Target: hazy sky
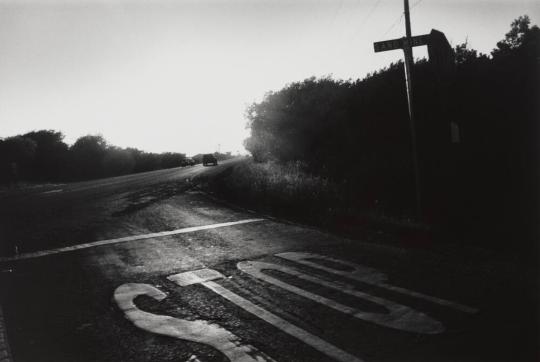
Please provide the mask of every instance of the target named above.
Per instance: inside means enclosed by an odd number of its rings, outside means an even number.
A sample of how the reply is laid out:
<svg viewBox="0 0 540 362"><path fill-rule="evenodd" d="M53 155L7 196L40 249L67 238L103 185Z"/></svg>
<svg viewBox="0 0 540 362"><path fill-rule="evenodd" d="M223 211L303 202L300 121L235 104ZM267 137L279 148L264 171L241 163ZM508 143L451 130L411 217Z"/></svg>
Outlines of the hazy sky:
<svg viewBox="0 0 540 362"><path fill-rule="evenodd" d="M246 105L261 99L265 92L279 89L289 82L331 74L338 79L359 78L402 57L401 51L374 54L372 42L403 36L402 0L122 0L72 0L10 1L0 0L0 138L37 129L54 129L63 131L69 144L81 135L101 133L114 145L135 147L149 151L178 151L190 154L216 151L221 144L221 151L243 151L242 141L246 136L244 112ZM540 21L540 0L411 0L412 34L426 34L433 28L443 31L453 45L467 40L472 47L487 54L508 30L512 20L527 13L535 25ZM415 48L415 57L426 56L426 49Z"/></svg>

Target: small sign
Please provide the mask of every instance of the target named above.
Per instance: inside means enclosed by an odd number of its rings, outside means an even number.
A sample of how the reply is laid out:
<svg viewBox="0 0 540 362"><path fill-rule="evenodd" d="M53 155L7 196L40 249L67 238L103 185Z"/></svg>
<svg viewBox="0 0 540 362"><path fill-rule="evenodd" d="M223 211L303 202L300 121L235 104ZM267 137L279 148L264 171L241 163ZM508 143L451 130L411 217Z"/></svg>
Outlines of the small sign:
<svg viewBox="0 0 540 362"><path fill-rule="evenodd" d="M419 46L428 45L430 37L430 34L427 34L423 35L415 36L411 37L411 46L414 47Z"/></svg>
<svg viewBox="0 0 540 362"><path fill-rule="evenodd" d="M392 50L401 49L403 46L403 39L405 38L401 38L397 39L394 39L383 41L373 43L375 52L379 52Z"/></svg>

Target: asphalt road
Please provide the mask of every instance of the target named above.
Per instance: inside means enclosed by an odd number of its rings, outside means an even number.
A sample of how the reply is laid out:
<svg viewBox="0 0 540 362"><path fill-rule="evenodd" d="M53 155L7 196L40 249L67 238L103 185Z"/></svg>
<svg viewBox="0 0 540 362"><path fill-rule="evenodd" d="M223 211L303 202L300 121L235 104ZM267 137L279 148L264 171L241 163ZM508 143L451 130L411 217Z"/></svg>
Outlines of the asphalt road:
<svg viewBox="0 0 540 362"><path fill-rule="evenodd" d="M0 195L2 251L0 261L0 361L232 361L425 360L538 360L538 284L533 271L513 259L484 250L449 247L432 250L412 250L389 245L344 239L316 229L281 221L227 204L202 192L197 186L200 177L213 177L236 161L213 167L194 166L87 182L39 187Z"/></svg>

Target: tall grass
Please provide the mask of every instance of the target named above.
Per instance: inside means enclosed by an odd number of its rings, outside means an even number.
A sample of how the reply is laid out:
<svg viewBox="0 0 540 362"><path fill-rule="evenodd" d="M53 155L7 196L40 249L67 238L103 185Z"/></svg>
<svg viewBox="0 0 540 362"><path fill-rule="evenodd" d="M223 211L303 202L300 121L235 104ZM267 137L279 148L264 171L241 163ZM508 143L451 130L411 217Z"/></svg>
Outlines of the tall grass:
<svg viewBox="0 0 540 362"><path fill-rule="evenodd" d="M336 185L326 178L306 172L303 164L299 162L292 162L285 164L281 164L273 162L262 163L246 162L238 165L226 182L230 189L236 189L240 191L239 196L261 203L267 207L294 211L295 206L301 206L307 212L320 208L328 204L333 197L334 201L339 195Z"/></svg>
<svg viewBox="0 0 540 362"><path fill-rule="evenodd" d="M273 162L257 163L250 160L236 164L221 176L209 180L211 189L220 195L234 202L260 211L287 218L321 226L343 230L352 228L372 226L376 224L399 224L408 221L402 217L389 217L382 206L378 204L369 204L363 199L361 187L346 181L339 182L320 175L310 173L305 164L298 162L281 163Z"/></svg>

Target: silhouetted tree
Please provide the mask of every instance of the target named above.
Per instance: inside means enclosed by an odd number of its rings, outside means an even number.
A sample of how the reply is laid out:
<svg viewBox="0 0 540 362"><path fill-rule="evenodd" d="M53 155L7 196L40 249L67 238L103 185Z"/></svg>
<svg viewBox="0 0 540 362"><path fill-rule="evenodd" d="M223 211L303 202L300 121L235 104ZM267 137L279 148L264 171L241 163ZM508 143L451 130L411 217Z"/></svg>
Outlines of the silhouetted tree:
<svg viewBox="0 0 540 362"><path fill-rule="evenodd" d="M0 143L0 170L1 174L0 181L10 183L18 181L20 179L24 179L28 178L31 172L31 167L34 160L36 148L36 144L32 139L21 136L15 136L4 139Z"/></svg>
<svg viewBox="0 0 540 362"><path fill-rule="evenodd" d="M59 180L67 174L66 165L69 156L67 144L63 142L64 137L63 133L52 130L41 130L27 133L22 136L34 141L36 145L35 156L32 166L31 174L33 179L40 180Z"/></svg>
<svg viewBox="0 0 540 362"><path fill-rule="evenodd" d="M169 168L178 167L182 166L186 157L185 154L176 153L172 153L168 152L169 153L163 153L160 155L161 161L161 167L165 168Z"/></svg>
<svg viewBox="0 0 540 362"><path fill-rule="evenodd" d="M135 160L131 151L127 149L123 149L118 147L113 146L109 146L106 150L103 159L102 163L103 171L105 176L115 176L127 174L132 173L135 167Z"/></svg>
<svg viewBox="0 0 540 362"><path fill-rule="evenodd" d="M455 51L456 63L458 65L467 64L472 62L480 58L488 59L487 55L478 52L474 49L468 48L468 42L463 42L465 43L459 44L455 47Z"/></svg>
<svg viewBox="0 0 540 362"><path fill-rule="evenodd" d="M505 38L497 43L497 47L491 53L493 57L495 57L507 54L525 45L526 46L532 42L536 42L536 51L538 51L538 33L539 29L535 24L531 29L530 24L530 19L528 15L524 15L519 17L512 22L510 31L506 33Z"/></svg>
<svg viewBox="0 0 540 362"><path fill-rule="evenodd" d="M19 180L53 181L64 180L82 180L100 177L124 175L129 173L150 171L159 169L184 166L188 165L185 154L168 152L159 154L146 152L133 148L122 148L111 145L100 135L88 135L78 138L70 148L63 141L64 135L60 132L52 130L31 131L21 136L10 137L0 141L0 183L8 183ZM226 158L231 155L223 154L222 158Z"/></svg>
<svg viewBox="0 0 540 362"><path fill-rule="evenodd" d="M72 169L76 179L87 179L100 177L104 175L103 162L108 147L106 140L100 135L87 135L77 139L70 149Z"/></svg>
<svg viewBox="0 0 540 362"><path fill-rule="evenodd" d="M337 81L327 77L320 79L311 78L304 81L290 84L280 91L268 93L262 102L251 105L246 112L252 136L245 141L246 147L258 161L275 160L282 162L302 161L310 171L320 173L350 185L353 203L366 205L382 201L395 204L402 188L409 184L409 172L407 106L403 81L402 63L397 63L382 71L374 73L363 80L353 82Z"/></svg>
<svg viewBox="0 0 540 362"><path fill-rule="evenodd" d="M155 170L162 168L161 164L161 160L158 154L152 153L148 153L137 150L138 152L135 153L135 172L141 172Z"/></svg>

